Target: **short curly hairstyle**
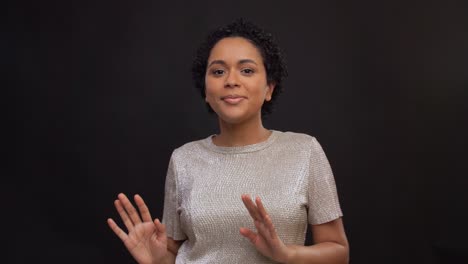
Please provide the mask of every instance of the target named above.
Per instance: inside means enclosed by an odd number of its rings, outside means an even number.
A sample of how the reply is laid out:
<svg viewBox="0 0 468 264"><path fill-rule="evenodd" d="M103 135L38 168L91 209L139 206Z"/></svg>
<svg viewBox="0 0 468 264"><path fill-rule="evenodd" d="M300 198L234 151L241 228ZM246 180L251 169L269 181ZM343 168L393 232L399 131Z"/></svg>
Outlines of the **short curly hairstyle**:
<svg viewBox="0 0 468 264"><path fill-rule="evenodd" d="M231 37L242 37L249 41L257 47L262 57L266 71L268 83L275 83L275 88L270 101L264 103L261 110L262 116L266 116L272 112L274 103L277 99L278 95L283 92L282 82L288 75L285 61L282 53L272 34L265 31L253 23L240 18L225 26L217 29L208 34L204 41L197 50L192 65L192 76L196 89L198 89L202 97L205 98L205 78L208 60L211 51L217 42L224 38ZM213 109L206 103L209 112L214 113Z"/></svg>

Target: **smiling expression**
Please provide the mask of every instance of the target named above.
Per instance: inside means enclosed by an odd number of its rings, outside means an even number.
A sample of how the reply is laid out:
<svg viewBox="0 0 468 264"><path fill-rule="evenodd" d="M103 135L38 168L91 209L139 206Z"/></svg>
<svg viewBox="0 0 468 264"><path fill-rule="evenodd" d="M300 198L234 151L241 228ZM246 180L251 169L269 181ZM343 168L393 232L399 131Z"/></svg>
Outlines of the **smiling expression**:
<svg viewBox="0 0 468 264"><path fill-rule="evenodd" d="M261 107L265 101L270 101L274 87L274 84L267 82L267 76L262 57L258 49L251 42L244 38L240 37L227 37L219 41L212 49L208 61L205 79L206 95L206 101L217 114L220 119L228 123L240 123L255 118L261 118Z"/></svg>

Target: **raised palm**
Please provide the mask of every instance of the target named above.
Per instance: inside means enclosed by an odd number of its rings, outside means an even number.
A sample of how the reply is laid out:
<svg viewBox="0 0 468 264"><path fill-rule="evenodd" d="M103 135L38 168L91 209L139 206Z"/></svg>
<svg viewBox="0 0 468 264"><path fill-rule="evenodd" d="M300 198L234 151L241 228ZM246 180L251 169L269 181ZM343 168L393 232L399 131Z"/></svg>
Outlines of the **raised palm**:
<svg viewBox="0 0 468 264"><path fill-rule="evenodd" d="M114 203L117 210L122 220L128 231L128 234L123 231L115 222L115 221L109 218L108 223L110 227L114 232L122 241L131 254L139 264L161 263L168 253L167 248L167 236L165 231L165 227L158 219L152 220L150 213L142 198L138 195L135 195L135 202L138 207L140 214L139 214L128 199L124 194L119 194L117 199Z"/></svg>
<svg viewBox="0 0 468 264"><path fill-rule="evenodd" d="M287 247L278 236L270 217L263 205L259 197L255 198L256 203L255 205L249 195L242 195L242 200L254 221L254 224L257 230L257 233L247 228L241 228L240 232L244 237L248 238L257 250L263 255L278 262L283 263L287 261L289 252Z"/></svg>

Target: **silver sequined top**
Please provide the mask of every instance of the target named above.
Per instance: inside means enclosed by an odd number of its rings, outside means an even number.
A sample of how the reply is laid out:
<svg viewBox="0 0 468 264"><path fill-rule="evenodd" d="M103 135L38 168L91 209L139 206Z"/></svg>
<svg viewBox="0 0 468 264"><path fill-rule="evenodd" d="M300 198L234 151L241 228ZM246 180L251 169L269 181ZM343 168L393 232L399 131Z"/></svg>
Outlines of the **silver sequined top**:
<svg viewBox="0 0 468 264"><path fill-rule="evenodd" d="M170 160L166 180L163 222L166 226L168 236L176 240L185 240L178 251L176 263L275 263L256 251L247 239L240 235L239 227L247 227L255 231L253 221L241 200L241 194L249 194L253 197L258 196L262 199L266 209L270 215L280 237L285 244L304 244L307 224L319 224L331 221L342 216L333 175L328 161L319 143L315 138L305 134L272 130L270 137L265 141L255 144L238 147L223 147L215 145L212 141L212 136L204 139L188 143L174 150Z"/></svg>

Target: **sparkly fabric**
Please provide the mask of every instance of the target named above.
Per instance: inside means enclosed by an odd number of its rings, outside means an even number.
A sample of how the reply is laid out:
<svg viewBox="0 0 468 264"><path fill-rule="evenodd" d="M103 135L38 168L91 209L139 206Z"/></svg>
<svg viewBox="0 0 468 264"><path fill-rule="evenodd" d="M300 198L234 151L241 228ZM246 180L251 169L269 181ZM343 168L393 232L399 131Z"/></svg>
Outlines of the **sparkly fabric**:
<svg viewBox="0 0 468 264"><path fill-rule="evenodd" d="M328 161L320 145L315 138L305 134L274 131L266 141L255 144L238 147L221 147L213 144L211 137L188 143L173 152L169 165L166 182L163 222L166 226L168 236L176 240L185 240L178 251L176 263L275 263L256 251L249 241L239 234L239 227L247 227L255 231L253 221L241 200L241 195L245 193L253 197L259 196L270 215L280 237L285 244L304 245L307 224L319 224L331 221L342 216L333 175Z"/></svg>

